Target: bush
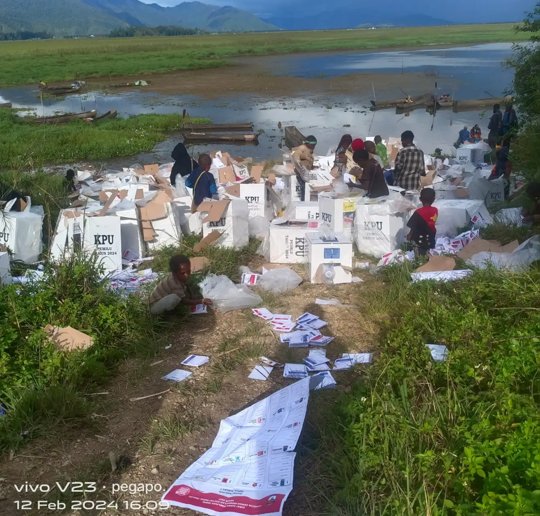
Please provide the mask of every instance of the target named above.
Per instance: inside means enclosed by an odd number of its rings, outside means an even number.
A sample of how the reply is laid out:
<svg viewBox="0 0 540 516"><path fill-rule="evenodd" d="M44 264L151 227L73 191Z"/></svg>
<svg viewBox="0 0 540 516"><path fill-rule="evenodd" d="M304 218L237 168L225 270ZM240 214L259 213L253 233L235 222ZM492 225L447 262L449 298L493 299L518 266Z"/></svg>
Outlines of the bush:
<svg viewBox="0 0 540 516"><path fill-rule="evenodd" d="M26 433L33 434L44 424L63 418L62 414L84 414L86 404L80 394L101 384L111 376L120 360L134 353L151 354L157 340L153 332L153 324L144 301L136 296L120 297L109 289L95 258L80 255L67 259L64 263L47 265L43 281L19 285L12 285L0 289L0 400L7 406L7 415L0 419L0 450L10 447L20 440L20 423L24 420ZM43 329L48 323L57 326L71 326L93 337L95 343L88 350L79 352L61 352L49 341ZM43 400L64 398L70 403L43 403ZM38 405L41 410L29 410Z"/></svg>
<svg viewBox="0 0 540 516"><path fill-rule="evenodd" d="M384 331L381 353L366 375L337 406L330 437L321 445L336 457L329 475L334 475L336 493L331 502L340 514L427 513L473 514L531 514L540 512L538 485L540 469L540 420L538 416L540 320L537 301L540 297L540 272L505 274L488 270L476 273L460 283L437 284L430 282L405 284L399 280L391 284L386 297L393 302ZM432 361L425 343L443 343L450 349L447 361L438 364Z"/></svg>

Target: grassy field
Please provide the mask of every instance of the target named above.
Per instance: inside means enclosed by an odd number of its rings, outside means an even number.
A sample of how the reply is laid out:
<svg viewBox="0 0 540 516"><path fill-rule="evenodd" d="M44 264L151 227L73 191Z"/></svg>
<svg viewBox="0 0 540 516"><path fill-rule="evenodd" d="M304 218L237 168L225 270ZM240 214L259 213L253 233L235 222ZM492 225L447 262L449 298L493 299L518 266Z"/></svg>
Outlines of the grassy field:
<svg viewBox="0 0 540 516"><path fill-rule="evenodd" d="M71 163L82 160L102 160L125 156L131 156L150 150L172 132L180 129L180 115L141 115L123 119L104 120L98 123L90 124L83 121L76 121L68 124L50 125L39 125L22 121L12 110L0 110L0 131L4 137L0 140L0 170L31 170L47 165ZM194 124L205 120L196 119Z"/></svg>
<svg viewBox="0 0 540 516"><path fill-rule="evenodd" d="M2 62L0 69L0 87L33 83L40 81L56 81L115 76L136 76L142 74L217 67L225 65L231 57L343 50L370 50L384 48L420 47L431 45L449 45L528 40L526 33L516 33L513 24L484 24L480 25L461 25L437 27L402 28L367 30L312 31L184 36L178 37L109 38L4 42L0 43Z"/></svg>

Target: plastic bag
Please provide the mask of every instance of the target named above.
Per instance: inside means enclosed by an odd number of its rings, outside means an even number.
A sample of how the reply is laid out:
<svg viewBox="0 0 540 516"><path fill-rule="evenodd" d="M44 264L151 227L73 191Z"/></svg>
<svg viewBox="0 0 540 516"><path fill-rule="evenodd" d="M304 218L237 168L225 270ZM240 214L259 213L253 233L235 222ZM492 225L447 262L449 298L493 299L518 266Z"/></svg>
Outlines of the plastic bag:
<svg viewBox="0 0 540 516"><path fill-rule="evenodd" d="M467 261L467 264L483 269L491 265L497 269L506 269L514 271L524 270L535 261L540 260L540 235L535 235L524 242L511 253L481 252L474 255Z"/></svg>
<svg viewBox="0 0 540 516"><path fill-rule="evenodd" d="M523 226L522 208L508 208L500 210L496 213L494 217L495 221L508 225Z"/></svg>
<svg viewBox="0 0 540 516"><path fill-rule="evenodd" d="M298 287L302 281L302 278L290 268L279 268L277 269L273 269L267 272L260 277L257 282L257 286L264 290L277 294L283 293Z"/></svg>
<svg viewBox="0 0 540 516"><path fill-rule="evenodd" d="M254 293L245 285L236 285L227 277L223 275L218 276L211 274L204 279L199 285L204 298L211 299L215 308L218 310L225 312L258 306L262 303L261 297Z"/></svg>
<svg viewBox="0 0 540 516"><path fill-rule="evenodd" d="M266 238L269 232L270 223L265 217L259 216L249 218L248 222L249 226L249 237L260 239L262 240Z"/></svg>

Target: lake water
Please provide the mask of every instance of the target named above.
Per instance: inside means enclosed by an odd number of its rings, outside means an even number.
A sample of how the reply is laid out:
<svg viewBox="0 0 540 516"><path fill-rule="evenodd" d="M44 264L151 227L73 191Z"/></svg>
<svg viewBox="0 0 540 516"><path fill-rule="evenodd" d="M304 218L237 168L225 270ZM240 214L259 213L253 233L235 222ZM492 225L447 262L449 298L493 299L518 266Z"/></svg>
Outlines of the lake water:
<svg viewBox="0 0 540 516"><path fill-rule="evenodd" d="M412 129L416 136L417 145L430 153L437 147L449 148L463 126L478 123L485 134L490 112L465 112L455 114L448 110L438 112L434 118L423 110L416 110L408 116L398 115L392 110L370 112L367 108L371 96L360 99L357 94L344 95L324 94L267 99L259 95L240 95L226 96L216 99L206 99L191 95L162 95L142 90L123 93L115 92L95 92L58 99L46 98L41 104L36 87L0 89L0 102L11 101L15 107L34 110L39 115L51 114L57 111L74 112L95 109L100 113L115 108L122 117L144 113L180 113L186 108L192 116L210 117L215 123L226 122L253 121L256 131L262 131L259 145L198 145L193 147L194 154L220 148L238 155L251 156L257 159L280 159L282 132L277 126L295 125L305 134L315 134L319 141L317 152L324 153L336 144L342 134L347 133L361 137L379 134L383 137L397 136L406 129ZM292 76L329 78L352 73L387 73L390 81L395 81L399 90L399 74L413 72L427 74L433 78L434 92L451 94L461 99L502 96L511 86L514 71L503 64L511 55L511 43L461 47L379 52L346 52L327 54L306 54L257 58L257 62L282 80ZM176 137L159 144L152 153L138 158L143 161L167 161L171 150L176 141Z"/></svg>

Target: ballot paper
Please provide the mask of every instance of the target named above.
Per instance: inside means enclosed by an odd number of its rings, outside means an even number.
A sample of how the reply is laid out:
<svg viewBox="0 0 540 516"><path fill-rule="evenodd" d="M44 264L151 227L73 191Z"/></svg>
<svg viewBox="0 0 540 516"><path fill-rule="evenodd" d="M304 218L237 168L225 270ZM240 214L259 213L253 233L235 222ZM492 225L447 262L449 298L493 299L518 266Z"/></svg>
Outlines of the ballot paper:
<svg viewBox="0 0 540 516"><path fill-rule="evenodd" d="M274 331L287 333L292 331L295 327L297 325L293 322L291 321L289 322L275 322L277 323L272 322L272 328Z"/></svg>
<svg viewBox="0 0 540 516"><path fill-rule="evenodd" d="M180 369L175 369L175 370L168 374L163 377L161 379L174 381L176 382L180 382L188 378L192 374L191 372Z"/></svg>
<svg viewBox="0 0 540 516"><path fill-rule="evenodd" d="M191 313L192 315L199 314L204 314L208 313L208 309L207 305L200 303L202 304L198 304L191 307Z"/></svg>
<svg viewBox="0 0 540 516"><path fill-rule="evenodd" d="M274 317L274 314L267 309L265 308L255 308L257 309L252 309L252 313L258 317L264 320L269 321Z"/></svg>
<svg viewBox="0 0 540 516"><path fill-rule="evenodd" d="M296 322L300 325L306 325L314 329L320 329L326 326L327 322L324 321L317 316L308 312L306 312L299 317Z"/></svg>
<svg viewBox="0 0 540 516"><path fill-rule="evenodd" d="M310 378L310 390L318 390L335 388L337 384L331 373L326 371L326 372L317 373Z"/></svg>
<svg viewBox="0 0 540 516"><path fill-rule="evenodd" d="M262 364L267 365L274 367L281 367L282 364L279 363L264 356L261 356L260 358L259 356L259 360Z"/></svg>
<svg viewBox="0 0 540 516"><path fill-rule="evenodd" d="M310 341L309 345L312 346L325 346L332 342L333 341L335 337L329 336L320 335L320 336L314 338Z"/></svg>
<svg viewBox="0 0 540 516"><path fill-rule="evenodd" d="M342 306L342 304L339 300L335 298L329 299L319 298L315 298L315 303L319 305L338 306Z"/></svg>
<svg viewBox="0 0 540 516"><path fill-rule="evenodd" d="M306 365L302 364L286 363L284 369L283 376L287 378L295 378L299 379L304 378L308 376L308 371Z"/></svg>
<svg viewBox="0 0 540 516"><path fill-rule="evenodd" d="M190 355L185 359L181 362L182 365L194 367L199 367L209 362L209 358L208 356L196 355L192 355L194 354Z"/></svg>
<svg viewBox="0 0 540 516"><path fill-rule="evenodd" d="M335 360L333 370L344 370L352 368L354 365L362 363L370 363L372 359L372 353L344 353L341 357Z"/></svg>
<svg viewBox="0 0 540 516"><path fill-rule="evenodd" d="M249 375L248 378L256 380L265 381L267 380L273 369L273 367L268 365L256 365L253 369Z"/></svg>
<svg viewBox="0 0 540 516"><path fill-rule="evenodd" d="M433 360L437 362L441 362L446 360L448 355L448 349L445 345L435 344L426 344L431 353Z"/></svg>
<svg viewBox="0 0 540 516"><path fill-rule="evenodd" d="M295 457L294 449L299 438L305 417L309 395L310 379L306 378L278 391L270 396L240 412L221 421L218 433L210 449L184 471L162 497L164 503L189 509L213 516L239 516L252 515L281 516L285 502L292 489Z"/></svg>
<svg viewBox="0 0 540 516"><path fill-rule="evenodd" d="M280 336L280 342L289 344L289 347L306 347L314 339L321 336L320 332L313 330L306 331L297 331L282 333Z"/></svg>

